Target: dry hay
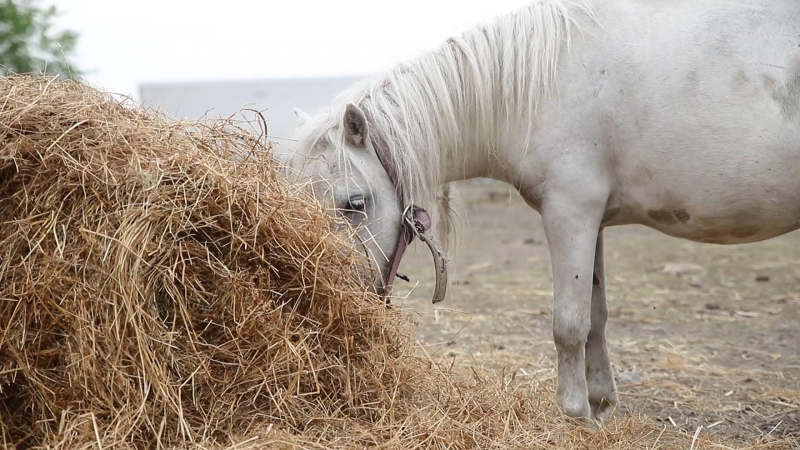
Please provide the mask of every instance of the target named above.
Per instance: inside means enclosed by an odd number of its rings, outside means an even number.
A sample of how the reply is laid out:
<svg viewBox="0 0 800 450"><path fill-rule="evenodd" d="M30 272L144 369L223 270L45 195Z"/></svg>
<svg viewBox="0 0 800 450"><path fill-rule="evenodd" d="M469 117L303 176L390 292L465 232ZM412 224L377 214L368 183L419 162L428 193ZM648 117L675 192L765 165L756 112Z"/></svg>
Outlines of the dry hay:
<svg viewBox="0 0 800 450"><path fill-rule="evenodd" d="M363 448L371 445L386 448L713 448L700 437L671 432L643 418L620 419L600 429L564 419L552 401L552 391L542 385L522 386L505 376L457 378L429 359L414 356L413 330L404 314L387 308L358 282L362 260L319 205L281 178L269 156L269 144L227 122L178 124L80 83L17 76L0 79L2 149L0 153L0 420L5 447L94 448ZM233 155L250 155L242 162L235 162Z"/></svg>
<svg viewBox="0 0 800 450"><path fill-rule="evenodd" d="M322 209L281 181L266 157L243 164L230 163L232 152L269 150L254 137L218 126L188 126L156 119L85 86L42 79L5 78L0 86L3 143L0 155L0 259L2 340L2 423L5 442L40 444L62 442L68 447L130 443L144 446L206 440L268 418L302 430L311 417L333 415L345 408L351 416L371 415L370 404L380 402L382 377L405 375L372 370L381 364L391 368L407 343L386 337L398 335L397 323L355 283L356 257L345 253Z"/></svg>

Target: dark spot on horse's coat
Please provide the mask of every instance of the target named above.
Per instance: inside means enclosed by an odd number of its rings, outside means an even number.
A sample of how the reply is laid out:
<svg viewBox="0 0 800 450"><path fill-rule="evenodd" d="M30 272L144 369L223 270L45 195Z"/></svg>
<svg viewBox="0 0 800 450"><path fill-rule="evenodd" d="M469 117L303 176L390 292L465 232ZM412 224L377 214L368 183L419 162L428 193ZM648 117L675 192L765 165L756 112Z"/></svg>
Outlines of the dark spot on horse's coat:
<svg viewBox="0 0 800 450"><path fill-rule="evenodd" d="M750 82L749 78L743 69L740 69L734 77L734 87L740 87L745 86Z"/></svg>
<svg viewBox="0 0 800 450"><path fill-rule="evenodd" d="M763 74L762 76L764 84L764 86L770 93L774 93L774 90L777 83L777 80L771 75L767 74Z"/></svg>
<svg viewBox="0 0 800 450"><path fill-rule="evenodd" d="M694 230L698 235L693 240L706 243L721 244L733 244L745 241L752 241L753 237L758 235L763 229L762 225L757 222L761 216L760 211L757 205L749 205L745 208L743 208L724 218L720 219L699 218L694 221Z"/></svg>
<svg viewBox="0 0 800 450"><path fill-rule="evenodd" d="M601 224L604 224L609 222L610 221L619 214L620 210L620 208L612 208L605 211Z"/></svg>
<svg viewBox="0 0 800 450"><path fill-rule="evenodd" d="M598 286L600 285L600 281L596 274L597 273L593 273L593 284L594 286Z"/></svg>
<svg viewBox="0 0 800 450"><path fill-rule="evenodd" d="M600 72L601 75L605 75L606 74L606 70L605 69L601 69Z"/></svg>
<svg viewBox="0 0 800 450"><path fill-rule="evenodd" d="M576 275L575 278L576 280L579 279L579 275Z"/></svg>
<svg viewBox="0 0 800 450"><path fill-rule="evenodd" d="M661 210L652 210L648 212L648 216L652 219L659 223L667 225L674 225L678 223L687 223L692 217L684 210L677 210L673 211Z"/></svg>
<svg viewBox="0 0 800 450"><path fill-rule="evenodd" d="M699 88L700 81L697 69L692 69L685 77L687 86L687 90L693 91Z"/></svg>
<svg viewBox="0 0 800 450"><path fill-rule="evenodd" d="M751 237L757 234L760 230L760 228L756 226L741 226L736 228L731 231L731 236L741 239Z"/></svg>
<svg viewBox="0 0 800 450"><path fill-rule="evenodd" d="M659 223L664 224L677 224L678 220L672 212L661 210L652 210L647 213L649 217Z"/></svg>
<svg viewBox="0 0 800 450"><path fill-rule="evenodd" d="M676 218L682 223L684 223L688 222L691 218L691 216L684 210L679 210L674 213Z"/></svg>
<svg viewBox="0 0 800 450"><path fill-rule="evenodd" d="M749 78L743 69L738 72L738 76L741 81L745 82L749 82Z"/></svg>
<svg viewBox="0 0 800 450"><path fill-rule="evenodd" d="M731 90L735 95L739 95L741 91L742 91L748 88L748 86L752 85L751 81L744 70L740 69L737 73L732 76L731 85Z"/></svg>

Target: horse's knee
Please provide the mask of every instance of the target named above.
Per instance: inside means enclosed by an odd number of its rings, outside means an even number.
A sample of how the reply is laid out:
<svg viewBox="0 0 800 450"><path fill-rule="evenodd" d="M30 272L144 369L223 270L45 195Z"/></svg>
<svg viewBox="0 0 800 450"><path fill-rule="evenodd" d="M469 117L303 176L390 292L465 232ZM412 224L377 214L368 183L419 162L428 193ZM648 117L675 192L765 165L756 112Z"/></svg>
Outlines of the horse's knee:
<svg viewBox="0 0 800 450"><path fill-rule="evenodd" d="M553 325L553 336L555 344L560 351L575 351L583 348L587 341L591 328L591 323L588 317L582 318L583 314L555 314Z"/></svg>

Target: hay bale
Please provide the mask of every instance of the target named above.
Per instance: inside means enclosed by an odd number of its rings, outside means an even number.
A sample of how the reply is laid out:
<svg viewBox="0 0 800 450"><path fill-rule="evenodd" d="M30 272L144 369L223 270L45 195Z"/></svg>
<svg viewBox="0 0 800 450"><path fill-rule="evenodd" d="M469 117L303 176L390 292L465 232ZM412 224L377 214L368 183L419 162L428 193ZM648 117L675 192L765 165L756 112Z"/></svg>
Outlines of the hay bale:
<svg viewBox="0 0 800 450"><path fill-rule="evenodd" d="M268 144L226 123L190 124L170 122L82 84L38 78L12 77L0 79L0 140L0 329L0 415L3 442L22 446L59 444L67 448L114 447L149 448L220 439L268 419L296 430L305 428L309 419L345 408L349 417L367 413L385 394L380 388L384 374L373 371L377 363L388 367L407 350L400 324L357 280L360 260L319 205L280 178L268 154ZM232 154L251 153L250 161L234 163Z"/></svg>

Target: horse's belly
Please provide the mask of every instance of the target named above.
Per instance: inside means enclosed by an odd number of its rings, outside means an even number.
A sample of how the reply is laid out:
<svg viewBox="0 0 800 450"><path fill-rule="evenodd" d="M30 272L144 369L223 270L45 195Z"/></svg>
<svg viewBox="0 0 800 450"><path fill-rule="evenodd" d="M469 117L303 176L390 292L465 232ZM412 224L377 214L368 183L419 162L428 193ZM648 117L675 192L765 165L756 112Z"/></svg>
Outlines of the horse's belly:
<svg viewBox="0 0 800 450"><path fill-rule="evenodd" d="M742 215L740 219L732 219L726 216L721 217L703 216L691 218L685 223L670 218L670 213L675 218L675 212L663 210L651 210L647 212L649 220L643 224L669 235L698 242L724 245L750 243L773 238L800 228L800 223L797 218L778 215L753 217ZM679 211L677 215L682 218L687 216L680 215L684 211Z"/></svg>
<svg viewBox="0 0 800 450"><path fill-rule="evenodd" d="M684 195L672 190L675 195L665 202L661 194L648 199L639 197L639 201L617 202L609 205L605 226L612 226L625 223L644 225L669 235L698 242L720 244L738 244L756 242L772 238L800 228L800 187L781 194L753 196L753 191L734 198L723 195L698 196L696 191L688 192Z"/></svg>

